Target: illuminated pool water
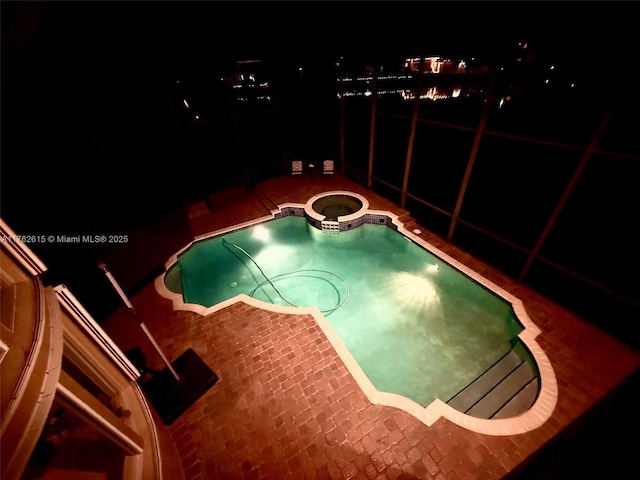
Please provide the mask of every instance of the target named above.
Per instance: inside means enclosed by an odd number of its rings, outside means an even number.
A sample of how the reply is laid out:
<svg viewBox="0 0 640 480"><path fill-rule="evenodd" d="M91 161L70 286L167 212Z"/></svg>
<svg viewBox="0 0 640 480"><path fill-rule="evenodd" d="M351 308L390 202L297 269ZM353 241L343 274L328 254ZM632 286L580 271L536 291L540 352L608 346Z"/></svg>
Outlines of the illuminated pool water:
<svg viewBox="0 0 640 480"><path fill-rule="evenodd" d="M180 255L166 277L167 286L182 294L185 302L210 307L242 293L276 305L315 306L325 313L327 320L377 389L402 395L425 407L437 398L446 401L477 377L512 348L512 341L523 329L510 304L402 235L386 226L366 224L350 231L333 234L317 230L302 217L289 216L195 243Z"/></svg>

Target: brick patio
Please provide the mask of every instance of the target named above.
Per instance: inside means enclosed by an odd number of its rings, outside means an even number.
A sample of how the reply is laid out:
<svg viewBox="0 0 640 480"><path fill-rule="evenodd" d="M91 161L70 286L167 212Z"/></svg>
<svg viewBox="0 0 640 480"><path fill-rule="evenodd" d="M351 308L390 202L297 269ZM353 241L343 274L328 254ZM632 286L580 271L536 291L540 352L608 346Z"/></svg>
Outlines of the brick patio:
<svg viewBox="0 0 640 480"><path fill-rule="evenodd" d="M193 237L268 214L263 201L304 203L313 195L329 190L349 190L366 196L372 209L394 211L409 229L420 228L424 239L522 300L530 317L542 332L537 339L552 363L558 381L558 403L550 419L538 429L515 436L490 436L471 432L442 418L429 427L408 413L392 407L371 404L312 316L276 313L238 302L204 317L194 312L174 310L171 302L159 295L151 281L132 297L134 307L169 358L175 358L192 347L221 379L169 427L161 426L164 469L171 480L184 473L184 480L217 479L489 479L533 475L530 460L548 453L544 446L557 444L592 407L640 367L639 353L530 289L429 233L396 206L337 174L330 177L282 177L256 186L259 195L241 189L214 198L214 211L192 209L188 224ZM133 327L127 314L122 308L102 325L123 350L141 345L153 367L162 368L161 360L144 336ZM611 422L638 422L636 413L620 411ZM608 471L614 473L625 461L611 457Z"/></svg>

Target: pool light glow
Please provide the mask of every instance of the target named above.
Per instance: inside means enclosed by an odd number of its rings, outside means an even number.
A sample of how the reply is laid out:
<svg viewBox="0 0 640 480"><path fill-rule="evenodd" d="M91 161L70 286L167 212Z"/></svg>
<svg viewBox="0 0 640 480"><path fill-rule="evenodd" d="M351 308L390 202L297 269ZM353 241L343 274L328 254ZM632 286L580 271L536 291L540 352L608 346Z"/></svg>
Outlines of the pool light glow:
<svg viewBox="0 0 640 480"><path fill-rule="evenodd" d="M266 241L269 239L270 235L269 236L269 231L265 226L261 225L258 225L254 228L253 237L259 240Z"/></svg>
<svg viewBox="0 0 640 480"><path fill-rule="evenodd" d="M426 272L434 273L439 271L439 267L438 265L434 263L427 266L426 270L428 271Z"/></svg>
<svg viewBox="0 0 640 480"><path fill-rule="evenodd" d="M392 279L393 285L393 290L396 297L401 304L411 307L424 308L431 305L436 305L440 303L440 300L438 292L434 285L433 281L424 277L406 272L394 274Z"/></svg>

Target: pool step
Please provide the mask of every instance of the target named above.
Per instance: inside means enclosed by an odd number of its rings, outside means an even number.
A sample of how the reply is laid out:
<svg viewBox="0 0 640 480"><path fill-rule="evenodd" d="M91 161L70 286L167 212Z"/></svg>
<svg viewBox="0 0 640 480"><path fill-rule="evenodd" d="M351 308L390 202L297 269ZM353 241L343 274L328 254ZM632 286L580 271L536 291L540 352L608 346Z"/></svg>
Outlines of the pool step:
<svg viewBox="0 0 640 480"><path fill-rule="evenodd" d="M507 418L519 415L529 409L536 399L538 392L539 381L530 363L520 358L514 351L510 352L474 381L447 402L452 407L469 415L479 418Z"/></svg>

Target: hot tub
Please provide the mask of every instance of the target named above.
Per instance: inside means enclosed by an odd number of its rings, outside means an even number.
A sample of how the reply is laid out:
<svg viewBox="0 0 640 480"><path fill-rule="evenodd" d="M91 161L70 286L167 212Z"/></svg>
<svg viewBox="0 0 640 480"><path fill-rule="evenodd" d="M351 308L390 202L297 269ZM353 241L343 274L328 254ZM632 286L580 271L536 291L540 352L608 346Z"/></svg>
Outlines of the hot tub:
<svg viewBox="0 0 640 480"><path fill-rule="evenodd" d="M310 223L319 229L340 231L349 230L361 225L365 212L369 209L369 204L366 198L356 193L347 191L331 191L319 194L309 199L305 206L305 213Z"/></svg>

